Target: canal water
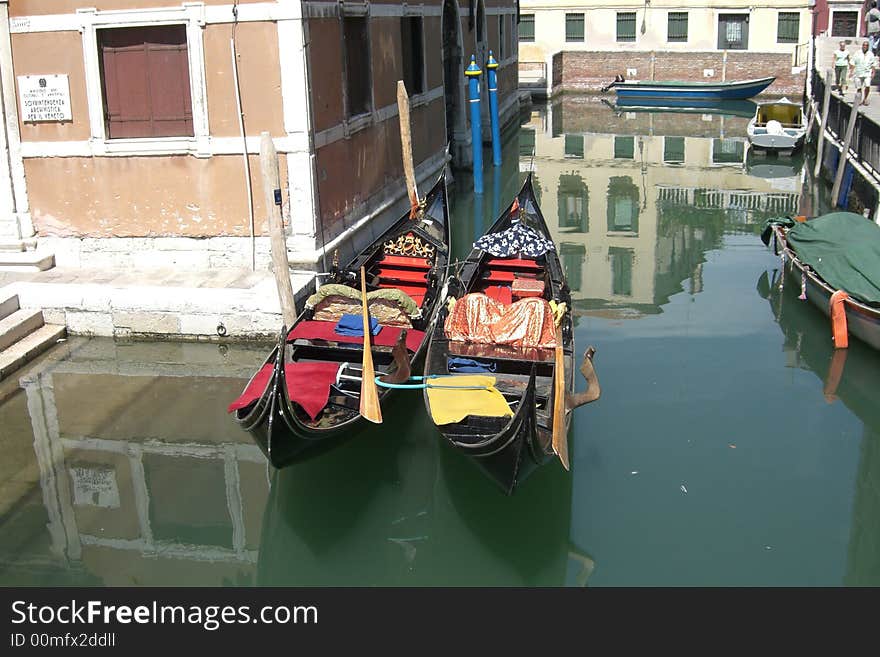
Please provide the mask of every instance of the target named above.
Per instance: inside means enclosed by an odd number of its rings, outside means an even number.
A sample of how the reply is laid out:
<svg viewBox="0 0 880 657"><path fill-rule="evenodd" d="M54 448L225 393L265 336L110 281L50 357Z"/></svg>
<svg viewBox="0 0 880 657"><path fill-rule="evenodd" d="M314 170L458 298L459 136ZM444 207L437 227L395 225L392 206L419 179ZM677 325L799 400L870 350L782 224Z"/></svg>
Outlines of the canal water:
<svg viewBox="0 0 880 657"><path fill-rule="evenodd" d="M571 473L552 462L535 473L509 499L439 438L416 394L401 394L383 410L384 424L366 428L337 449L282 471L269 471L260 452L224 411L266 354L265 346L120 342L72 337L0 386L0 585L209 585L856 586L880 584L880 411L874 398L880 386L880 357L857 341L834 354L827 321L787 279L780 289L779 262L758 238L766 216L825 211L822 186L803 186L804 159L754 157L744 145L748 111L657 112L612 108L591 98L568 98L535 110L506 142L503 168L486 167L486 192L475 199L467 176L459 174L454 195L455 252L462 257L532 171L572 289L578 352L594 344L602 398L574 411Z"/></svg>

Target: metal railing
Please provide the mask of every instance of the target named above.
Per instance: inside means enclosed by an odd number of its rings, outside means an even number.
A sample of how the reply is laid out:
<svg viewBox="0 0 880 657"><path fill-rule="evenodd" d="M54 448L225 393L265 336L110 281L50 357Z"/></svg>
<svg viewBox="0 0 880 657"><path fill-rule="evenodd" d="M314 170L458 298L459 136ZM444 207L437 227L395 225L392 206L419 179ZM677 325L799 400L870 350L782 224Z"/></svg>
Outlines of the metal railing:
<svg viewBox="0 0 880 657"><path fill-rule="evenodd" d="M850 149L853 154L851 159L855 160L873 174L875 178L880 179L880 125L860 112L856 118ZM826 128L840 143L844 140L852 112L852 105L836 94L832 94L830 98ZM813 81L814 99L820 112L825 90L826 82L818 72L813 71Z"/></svg>

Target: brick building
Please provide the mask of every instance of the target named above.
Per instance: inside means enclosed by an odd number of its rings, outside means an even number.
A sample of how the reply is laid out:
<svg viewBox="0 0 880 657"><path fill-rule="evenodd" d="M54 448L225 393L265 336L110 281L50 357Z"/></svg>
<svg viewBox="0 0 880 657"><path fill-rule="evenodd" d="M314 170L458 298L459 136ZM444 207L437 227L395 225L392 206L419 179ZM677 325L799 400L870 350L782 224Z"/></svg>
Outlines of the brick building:
<svg viewBox="0 0 880 657"><path fill-rule="evenodd" d="M397 80L405 80L410 96L416 176L424 186L445 166L448 141L454 166L467 167L470 144L463 72L471 53L484 62L491 48L499 62L499 101L503 123L518 117L516 7L514 0L430 0L424 3L287 0L57 0L0 0L0 67L7 157L0 162L0 240L8 247L52 252L58 265L195 267L267 265L269 247L259 163L260 133L268 130L279 154L290 261L307 267L321 260L322 247L351 250L388 224L405 203L396 94Z"/></svg>

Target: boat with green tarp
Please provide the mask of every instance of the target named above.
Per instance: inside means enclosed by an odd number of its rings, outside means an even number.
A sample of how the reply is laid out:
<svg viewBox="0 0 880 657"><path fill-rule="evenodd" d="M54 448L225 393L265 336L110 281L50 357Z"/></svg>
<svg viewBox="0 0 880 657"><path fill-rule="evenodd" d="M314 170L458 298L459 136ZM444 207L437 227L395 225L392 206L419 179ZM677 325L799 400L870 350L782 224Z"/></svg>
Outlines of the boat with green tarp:
<svg viewBox="0 0 880 657"><path fill-rule="evenodd" d="M848 212L834 212L808 220L803 217L781 217L768 220L760 238L768 247L772 238L774 251L782 260L782 267L801 288L800 299L810 301L832 319L838 315L846 321L840 325L849 333L876 349L880 349L880 226L860 215ZM835 335L836 346L845 346L845 335Z"/></svg>

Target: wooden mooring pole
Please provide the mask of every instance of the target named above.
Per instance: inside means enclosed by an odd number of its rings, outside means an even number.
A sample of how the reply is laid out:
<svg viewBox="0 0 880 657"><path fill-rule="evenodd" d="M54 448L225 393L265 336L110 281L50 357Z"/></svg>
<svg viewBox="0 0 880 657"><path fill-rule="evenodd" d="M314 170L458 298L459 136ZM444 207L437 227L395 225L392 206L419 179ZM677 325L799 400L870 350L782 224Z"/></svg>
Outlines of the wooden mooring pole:
<svg viewBox="0 0 880 657"><path fill-rule="evenodd" d="M843 176L849 157L850 146L854 132L855 125L858 118L858 111L862 97L862 89L857 89L855 95L847 128L846 135L838 161L834 184L832 190L831 200L835 207L839 207L838 198Z"/></svg>
<svg viewBox="0 0 880 657"><path fill-rule="evenodd" d="M826 127L828 118L831 91L832 69L828 68L826 73L824 93L819 132L814 171L814 178L818 178L821 168Z"/></svg>
<svg viewBox="0 0 880 657"><path fill-rule="evenodd" d="M402 156L407 188L407 194L413 206L418 205L419 199L414 169L411 134L410 103L407 91L403 81L399 80L397 84L397 102L398 106Z"/></svg>
<svg viewBox="0 0 880 657"><path fill-rule="evenodd" d="M265 131L261 133L260 160L265 203L269 226L271 257L284 323L289 329L296 322L296 312L290 274L289 262L281 212L281 194L279 170L276 150L270 134Z"/></svg>

